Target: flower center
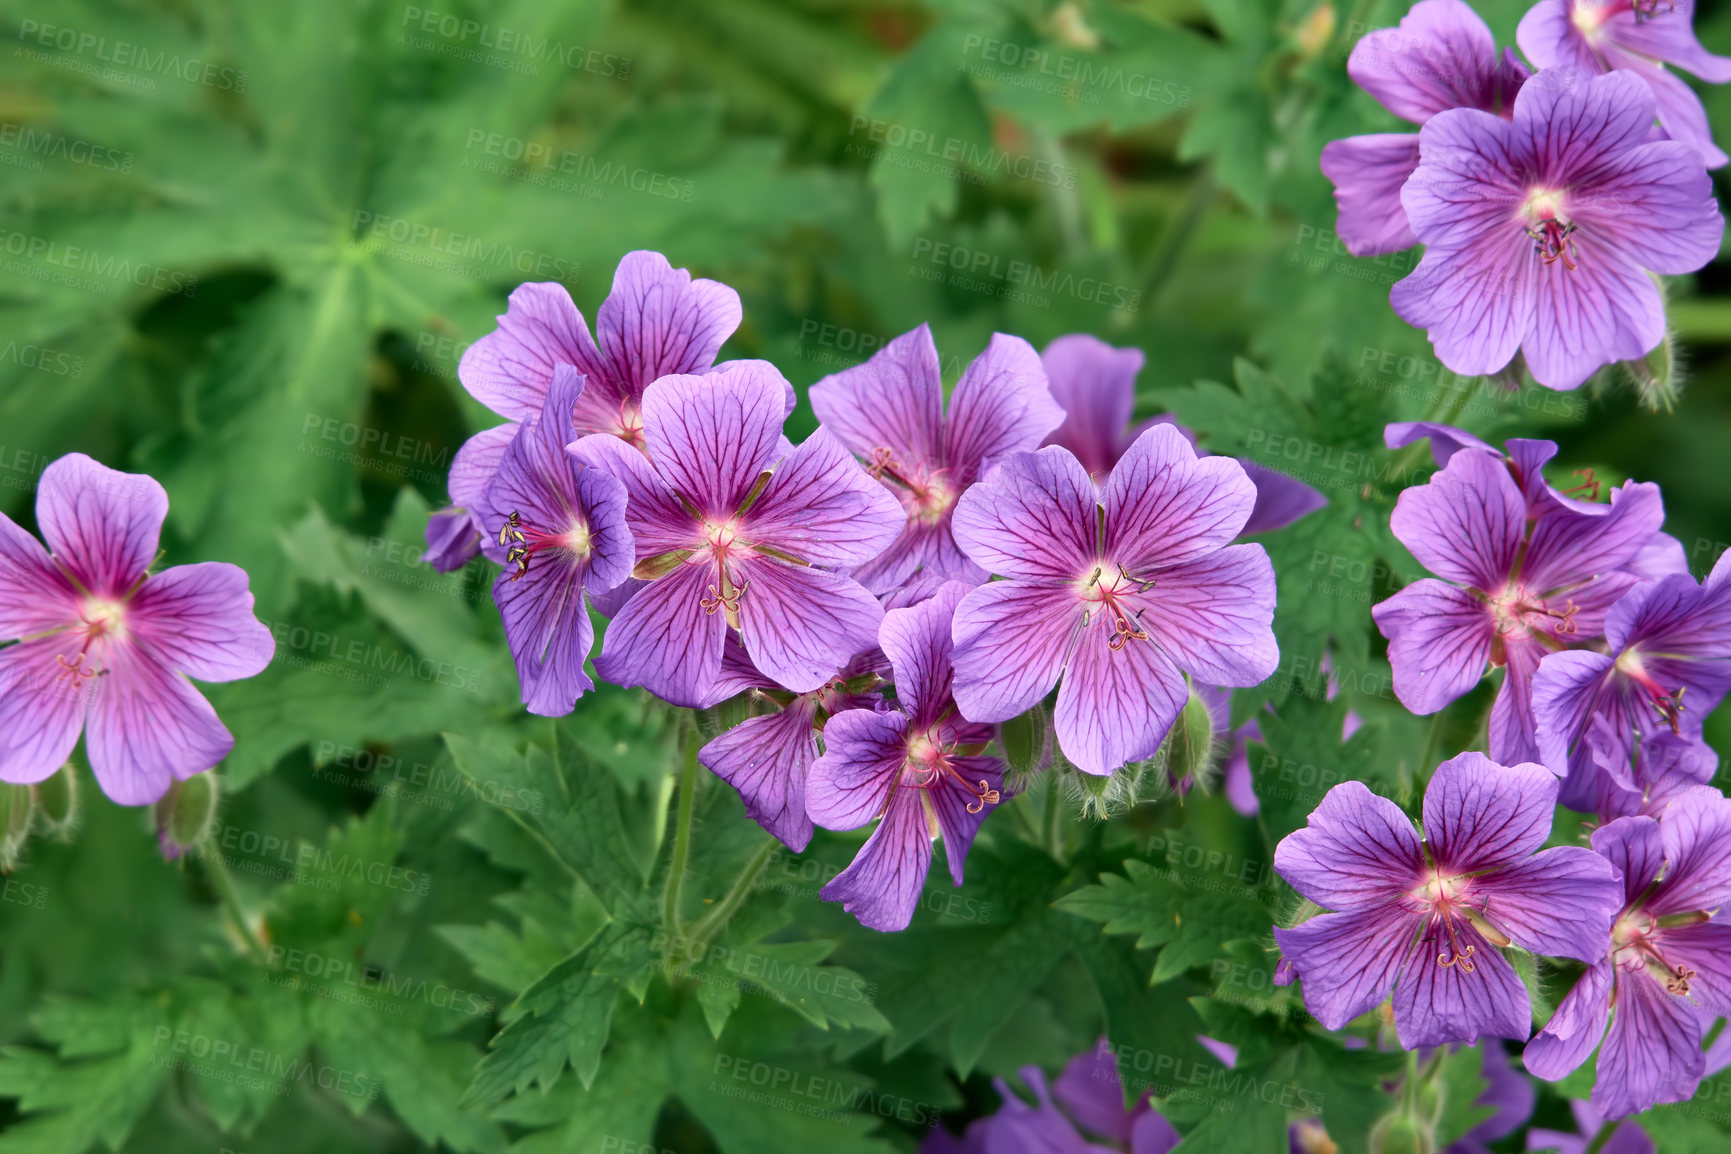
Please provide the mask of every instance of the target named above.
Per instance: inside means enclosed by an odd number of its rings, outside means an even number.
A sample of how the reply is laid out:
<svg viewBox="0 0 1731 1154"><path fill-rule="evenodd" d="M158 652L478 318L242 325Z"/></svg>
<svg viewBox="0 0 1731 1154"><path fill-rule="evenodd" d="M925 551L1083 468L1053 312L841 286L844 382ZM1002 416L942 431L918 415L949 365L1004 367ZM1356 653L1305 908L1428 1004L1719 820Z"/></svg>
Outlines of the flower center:
<svg viewBox="0 0 1731 1154"><path fill-rule="evenodd" d="M640 408L630 400L621 400L620 410L612 433L641 450L645 444L643 432L643 420Z"/></svg>
<svg viewBox="0 0 1731 1154"><path fill-rule="evenodd" d="M1639 908L1624 911L1612 929L1612 960L1619 968L1630 971L1644 969L1672 995L1687 996L1696 972L1684 965L1669 963L1659 950L1663 924ZM1664 919L1664 924L1690 924L1707 920L1709 914L1678 914Z"/></svg>
<svg viewBox="0 0 1731 1154"><path fill-rule="evenodd" d="M729 518L723 521L705 520L703 526L704 537L711 548L718 554L725 553L738 537L739 525L737 518Z"/></svg>
<svg viewBox="0 0 1731 1154"><path fill-rule="evenodd" d="M1111 623L1114 632L1108 644L1113 651L1121 650L1132 641L1149 640L1149 634L1139 626L1145 608L1132 608L1131 599L1152 589L1156 583L1154 579L1140 579L1130 574L1117 564L1101 560L1077 581L1076 592L1085 604L1083 623L1085 629L1097 615Z"/></svg>
<svg viewBox="0 0 1731 1154"><path fill-rule="evenodd" d="M903 766L903 784L927 790L947 776L974 796L966 807L970 814L980 813L987 804L996 805L1001 799L1001 791L990 787L988 780L981 779L975 782L963 777L951 759L956 749L954 741L946 742L938 731L934 729L911 735L907 740Z"/></svg>
<svg viewBox="0 0 1731 1154"><path fill-rule="evenodd" d="M1551 608L1544 599L1511 582L1500 594L1487 598L1487 607L1494 618L1497 637L1525 639L1549 624L1552 633L1559 635L1573 635L1576 631L1575 617L1580 607L1566 596L1561 610Z"/></svg>
<svg viewBox="0 0 1731 1154"><path fill-rule="evenodd" d="M881 445L873 449L867 470L874 478L887 479L897 485L897 492L910 518L929 526L939 524L954 505L960 493L951 483L947 469L939 468L927 476L897 460L892 450Z"/></svg>
<svg viewBox="0 0 1731 1154"><path fill-rule="evenodd" d="M1684 710L1682 699L1686 687L1680 686L1674 690L1666 690L1646 668L1638 652L1632 648L1620 654L1615 661L1615 669L1642 691L1663 722L1668 725L1674 735L1678 733L1681 716Z"/></svg>
<svg viewBox="0 0 1731 1154"><path fill-rule="evenodd" d="M1535 243L1535 249L1548 265L1561 260L1567 269L1572 270L1577 267L1578 256L1573 238L1578 226L1567 215L1563 190L1536 188L1531 190L1522 207L1522 217L1525 221L1524 231Z"/></svg>
<svg viewBox="0 0 1731 1154"><path fill-rule="evenodd" d="M1462 974L1473 974L1477 965L1472 959L1477 947L1471 943L1462 947L1459 941L1459 920L1470 924L1495 945L1504 946L1510 944L1509 939L1489 924L1480 913L1465 904L1463 897L1467 879L1444 874L1434 867L1425 879L1410 895L1429 911L1432 928L1440 922L1448 938L1448 944L1437 956L1437 965L1444 967L1456 966Z"/></svg>
<svg viewBox="0 0 1731 1154"><path fill-rule="evenodd" d="M124 602L109 599L92 597L84 599L79 611L82 629L69 635L78 637L80 644L77 653L57 654L57 661L63 670L56 680L70 680L76 688L108 670L100 667L100 662L86 663L87 656L92 648L123 640L127 632L124 620Z"/></svg>
<svg viewBox="0 0 1731 1154"><path fill-rule="evenodd" d="M589 526L580 519L574 519L562 533L544 530L526 524L519 511L513 511L504 521L498 535L499 544L509 546L506 559L518 567L511 579L515 581L527 572L530 560L535 554L549 549L564 550L580 561L587 559L593 550Z"/></svg>

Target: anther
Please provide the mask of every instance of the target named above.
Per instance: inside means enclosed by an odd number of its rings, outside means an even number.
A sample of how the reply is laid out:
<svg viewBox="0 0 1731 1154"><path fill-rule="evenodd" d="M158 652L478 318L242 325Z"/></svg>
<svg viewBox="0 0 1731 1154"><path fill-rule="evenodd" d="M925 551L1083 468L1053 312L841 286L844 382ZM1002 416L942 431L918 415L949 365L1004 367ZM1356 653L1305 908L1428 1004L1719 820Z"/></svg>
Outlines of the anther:
<svg viewBox="0 0 1731 1154"><path fill-rule="evenodd" d="M1596 479L1593 468L1574 470L1572 475L1583 478L1581 483L1561 491L1567 495L1573 495L1584 492L1589 500L1597 500L1600 491L1601 483Z"/></svg>
<svg viewBox="0 0 1731 1154"><path fill-rule="evenodd" d="M1553 218L1548 218L1524 230L1535 242L1535 249L1543 258L1546 264L1553 264L1559 260L1571 271L1577 268L1578 255L1571 238L1577 227L1573 221L1566 224L1559 222Z"/></svg>

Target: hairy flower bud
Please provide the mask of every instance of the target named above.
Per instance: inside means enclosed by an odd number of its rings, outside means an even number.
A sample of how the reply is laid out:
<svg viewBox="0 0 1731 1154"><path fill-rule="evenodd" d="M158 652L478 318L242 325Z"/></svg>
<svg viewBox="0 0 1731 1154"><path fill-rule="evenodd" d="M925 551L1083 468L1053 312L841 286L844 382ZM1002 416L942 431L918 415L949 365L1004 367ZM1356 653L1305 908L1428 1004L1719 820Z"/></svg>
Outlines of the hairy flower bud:
<svg viewBox="0 0 1731 1154"><path fill-rule="evenodd" d="M152 808L162 853L167 860L175 860L200 844L209 834L214 824L220 796L219 781L214 773L204 772L175 784Z"/></svg>
<svg viewBox="0 0 1731 1154"><path fill-rule="evenodd" d="M29 787L36 811L46 831L58 834L67 832L76 821L78 805L77 774L72 764L68 763L45 780Z"/></svg>

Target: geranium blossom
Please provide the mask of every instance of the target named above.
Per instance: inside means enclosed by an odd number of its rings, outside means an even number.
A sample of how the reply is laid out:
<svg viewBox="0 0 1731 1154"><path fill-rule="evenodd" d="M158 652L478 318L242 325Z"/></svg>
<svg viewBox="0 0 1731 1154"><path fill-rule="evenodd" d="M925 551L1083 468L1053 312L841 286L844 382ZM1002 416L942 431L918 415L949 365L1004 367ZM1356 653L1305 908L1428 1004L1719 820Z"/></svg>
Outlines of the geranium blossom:
<svg viewBox="0 0 1731 1154"><path fill-rule="evenodd" d="M169 503L164 489L153 478L110 469L76 452L51 463L41 476L36 507L37 522L48 548L0 513L0 637L18 642L0 650L0 781L36 784L63 767L83 731L90 765L105 794L122 805L155 803L173 783L209 769L227 755L235 742L209 703L186 679L222 682L251 677L269 665L275 650L272 634L255 616L246 572L234 565L206 561L151 573Z"/></svg>
<svg viewBox="0 0 1731 1154"><path fill-rule="evenodd" d="M1101 775L1155 752L1189 697L1185 674L1212 685L1249 686L1264 680L1279 662L1273 632L1274 574L1261 546L1228 544L1241 532L1255 501L1255 489L1239 464L1227 458L1199 457L1178 429L1162 425L1145 431L1119 461L1101 492L1073 454L1058 446L1011 456L965 494L954 518L957 540L974 562L1006 579L970 591L956 614L956 698L966 718L990 722L1004 721L1029 709L1060 682L1054 729L1064 755L1082 771Z"/></svg>
<svg viewBox="0 0 1731 1154"><path fill-rule="evenodd" d="M1469 751L1439 765L1424 795L1422 837L1399 807L1354 780L1333 787L1302 828L1283 839L1276 849L1275 868L1302 896L1329 910L1290 929L1275 928L1276 942L1302 982L1305 1005L1326 1029L1337 1030L1392 995L1399 1044L1408 1049L1492 1037L1526 1040L1532 1027L1527 989L1497 947L1514 944L1537 953L1593 961L1603 956L1622 891L1608 861L1581 846L1540 850L1550 831L1557 792L1556 777L1537 764L1501 765Z"/></svg>

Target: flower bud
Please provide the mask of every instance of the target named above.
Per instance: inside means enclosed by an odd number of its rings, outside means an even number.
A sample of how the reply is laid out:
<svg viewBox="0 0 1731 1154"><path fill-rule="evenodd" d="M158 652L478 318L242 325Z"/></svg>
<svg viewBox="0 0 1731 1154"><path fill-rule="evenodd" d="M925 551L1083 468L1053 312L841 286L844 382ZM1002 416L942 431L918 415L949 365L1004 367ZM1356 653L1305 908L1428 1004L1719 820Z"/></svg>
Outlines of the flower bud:
<svg viewBox="0 0 1731 1154"><path fill-rule="evenodd" d="M1213 763L1213 719L1204 700L1193 690L1168 736L1168 778L1181 794L1191 786L1205 783Z"/></svg>
<svg viewBox="0 0 1731 1154"><path fill-rule="evenodd" d="M1633 385L1642 404L1652 412L1672 412L1680 396L1683 382L1683 375L1675 346L1675 334L1668 330L1665 337L1656 348L1639 358L1620 362L1622 368Z"/></svg>
<svg viewBox="0 0 1731 1154"><path fill-rule="evenodd" d="M29 834L33 813L33 801L30 786L0 784L0 871L8 871L15 866Z"/></svg>
<svg viewBox="0 0 1731 1154"><path fill-rule="evenodd" d="M999 737L1008 771L1006 784L1012 792L1021 792L1023 783L1047 763L1051 729L1050 721L1043 704L1037 704L1034 708L1003 723L999 729Z"/></svg>
<svg viewBox="0 0 1731 1154"><path fill-rule="evenodd" d="M68 763L48 778L30 787L36 812L47 832L59 834L67 832L76 821L78 800L77 774L72 764Z"/></svg>
<svg viewBox="0 0 1731 1154"><path fill-rule="evenodd" d="M220 794L218 781L214 772L206 771L172 785L168 792L154 804L153 809L161 851L167 860L175 860L200 844L209 834L214 824Z"/></svg>
<svg viewBox="0 0 1731 1154"><path fill-rule="evenodd" d="M1369 1137L1370 1154L1433 1154L1436 1148L1434 1138L1429 1128L1402 1112L1395 1112L1384 1117L1374 1126Z"/></svg>

